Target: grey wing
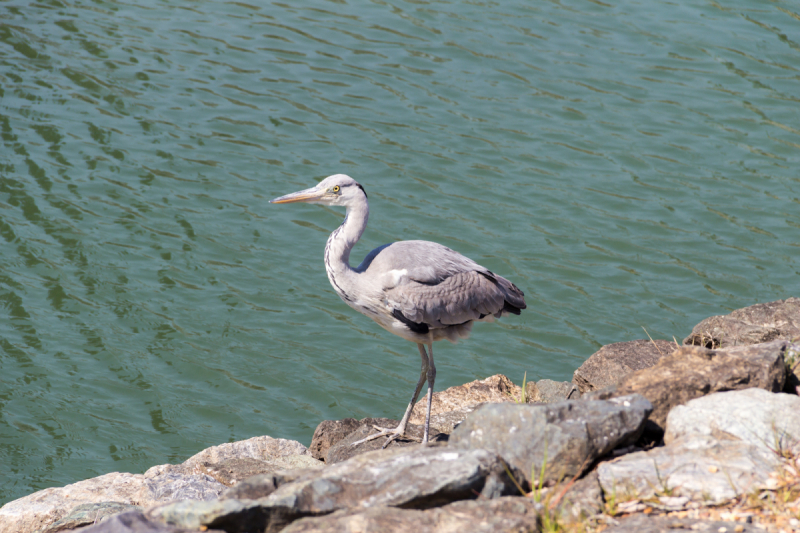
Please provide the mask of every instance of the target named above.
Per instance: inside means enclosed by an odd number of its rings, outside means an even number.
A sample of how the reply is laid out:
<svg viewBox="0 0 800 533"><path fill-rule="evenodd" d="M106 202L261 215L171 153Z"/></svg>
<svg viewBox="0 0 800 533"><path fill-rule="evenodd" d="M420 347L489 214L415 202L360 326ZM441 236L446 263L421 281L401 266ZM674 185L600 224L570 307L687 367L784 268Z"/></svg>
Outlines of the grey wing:
<svg viewBox="0 0 800 533"><path fill-rule="evenodd" d="M402 318L394 314L398 320L425 325L430 328L442 328L484 318L491 315L498 317L505 313L519 314L526 306L523 293L513 283L446 247L425 241L402 241L383 248L373 257L368 269L382 278L384 302L392 311L401 313Z"/></svg>

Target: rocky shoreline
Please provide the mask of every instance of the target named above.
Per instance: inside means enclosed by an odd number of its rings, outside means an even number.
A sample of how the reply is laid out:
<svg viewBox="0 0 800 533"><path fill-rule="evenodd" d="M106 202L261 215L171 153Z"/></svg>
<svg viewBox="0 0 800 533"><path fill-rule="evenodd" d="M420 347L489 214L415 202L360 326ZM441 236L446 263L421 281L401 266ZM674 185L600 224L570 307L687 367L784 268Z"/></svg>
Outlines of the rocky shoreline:
<svg viewBox="0 0 800 533"><path fill-rule="evenodd" d="M604 346L575 371L573 382L540 381L519 387L500 374L434 394L431 447L422 448L412 440L398 440L382 451L382 439L353 446L376 426L397 423L384 419L322 421L308 448L299 442L265 436L208 448L178 465L156 465L142 474L112 473L58 488L45 489L0 507L0 533L54 533L79 529L83 533L307 532L362 531L606 531L610 533L693 530L721 532L800 531L800 297L745 308L700 322L682 342L637 340ZM412 414L410 436L421 433L422 409L419 403Z"/></svg>

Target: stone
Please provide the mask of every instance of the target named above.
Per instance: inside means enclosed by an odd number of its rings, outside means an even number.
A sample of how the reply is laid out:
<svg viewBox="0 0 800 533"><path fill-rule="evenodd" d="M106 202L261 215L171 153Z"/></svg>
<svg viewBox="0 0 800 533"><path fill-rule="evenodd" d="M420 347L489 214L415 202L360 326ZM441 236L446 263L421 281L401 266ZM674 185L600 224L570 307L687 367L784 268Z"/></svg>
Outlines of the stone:
<svg viewBox="0 0 800 533"><path fill-rule="evenodd" d="M227 459L233 459L250 458L269 461L280 457L300 455L311 455L310 451L302 444L296 441L265 436L258 436L246 440L223 444L205 449L186 460L182 465L191 466L202 464L217 464Z"/></svg>
<svg viewBox="0 0 800 533"><path fill-rule="evenodd" d="M326 420L320 423L315 430L309 447L312 457L322 461L326 461L326 457L330 447L342 440L359 428L362 423L353 418L347 418L340 420Z"/></svg>
<svg viewBox="0 0 800 533"><path fill-rule="evenodd" d="M521 388L513 384L506 376L498 374L485 379L450 388L433 394L430 424L432 434L440 433L439 440L443 440L462 421L482 403L491 402L512 402L518 400L521 394ZM341 420L324 421L316 428L310 447L312 456L330 463L340 462L365 451L380 448L383 444L383 440L363 444L354 449L349 444L365 437L372 431L372 426L397 427L399 421L382 418L367 418L357 421L351 418ZM426 399L422 398L413 408L408 424L422 427L425 421ZM408 427L408 434L421 439L421 430ZM337 448L332 461L328 457L332 447ZM400 440L398 446L412 444L407 440ZM348 443L343 442L349 437Z"/></svg>
<svg viewBox="0 0 800 533"><path fill-rule="evenodd" d="M784 392L796 395L800 395L800 342L793 342L788 346L784 357L787 367L787 376L784 388Z"/></svg>
<svg viewBox="0 0 800 533"><path fill-rule="evenodd" d="M434 392L432 400L431 414L432 420L431 425L441 432L447 432L442 428L433 425L433 417L437 414L461 410L468 407L487 402L494 403L519 401L521 394L521 388L513 383L505 375L498 374L487 378L471 382L463 385L452 387L440 392ZM427 401L424 397L414 405L409 423L420 425L424 425Z"/></svg>
<svg viewBox="0 0 800 533"><path fill-rule="evenodd" d="M413 531L431 533L469 532L474 533L510 533L538 531L538 505L529 498L508 496L490 500L484 499L461 501L424 511L389 507L374 507L355 511L345 510L321 517L311 517L298 520L282 531L286 533L353 533L403 531Z"/></svg>
<svg viewBox="0 0 800 533"><path fill-rule="evenodd" d="M762 447L739 440L721 440L708 436L689 436L675 439L667 446L631 453L610 461L600 463L597 468L599 479L607 500L611 494L617 501L644 500L662 496L683 496L695 501L711 504L718 504L765 486L778 463L777 455L763 451Z"/></svg>
<svg viewBox="0 0 800 533"><path fill-rule="evenodd" d="M573 380L582 394L591 391L603 389L617 384L628 375L636 371L652 367L662 358L672 353L678 347L673 341L657 340L653 341L649 340L638 340L616 343L604 346L598 351L589 357L573 374Z"/></svg>
<svg viewBox="0 0 800 533"><path fill-rule="evenodd" d="M49 488L8 503L0 508L0 533L30 533L42 529L67 516L70 511L80 504L95 504L108 501L145 507L161 502L184 499L210 500L218 498L228 487L204 472L225 461L242 458L276 461L286 457L311 454L306 447L295 441L261 436L242 441L215 446L202 451L179 465L161 465L150 468L145 474L111 473L65 486Z"/></svg>
<svg viewBox="0 0 800 533"><path fill-rule="evenodd" d="M309 469L299 469L284 471L280 471L264 474L258 474L245 479L227 490L220 497L220 499L258 499L266 497L277 489L281 485L303 479L313 477L316 475L319 468L313 468Z"/></svg>
<svg viewBox="0 0 800 533"><path fill-rule="evenodd" d="M543 379L538 382L529 382L526 387L526 397L528 403L551 403L559 401L580 399L581 394L577 386L572 382L558 382L547 379Z"/></svg>
<svg viewBox="0 0 800 533"><path fill-rule="evenodd" d="M156 522L150 521L141 511L135 510L116 515L98 524L80 529L80 533L225 533L220 530L205 529L201 530L175 527Z"/></svg>
<svg viewBox="0 0 800 533"><path fill-rule="evenodd" d="M664 440L667 445L680 438L688 436L711 436L721 439L738 439L762 448L765 453L778 453L787 452L792 455L800 453L800 397L782 393L771 393L761 389L752 388L738 391L721 392L692 400L684 405L675 407L668 415Z"/></svg>
<svg viewBox="0 0 800 533"><path fill-rule="evenodd" d="M42 529L63 518L78 505L112 501L127 504L139 504L146 489L143 475L114 472L65 486L45 489L8 503L0 508L0 533L29 533Z"/></svg>
<svg viewBox="0 0 800 533"><path fill-rule="evenodd" d="M598 458L620 445L626 445L637 439L652 408L649 402L639 395L605 401L566 401L548 404L487 404L479 408L454 430L449 439L448 447L459 449L484 449L494 451L504 460L517 476L525 480L530 485L533 479L539 480L539 468L545 467L545 482L551 484L580 475Z"/></svg>
<svg viewBox="0 0 800 533"><path fill-rule="evenodd" d="M684 533L688 532L707 533L763 533L764 530L752 524L724 521L704 520L666 516L657 516L641 514L637 514L622 519L616 524L604 529L604 533Z"/></svg>
<svg viewBox="0 0 800 533"><path fill-rule="evenodd" d="M503 463L497 455L487 450L460 450L443 447L416 448L372 451L318 471L316 475L281 485L268 497L257 500L226 499L208 502L184 501L161 505L150 509L147 514L148 518L172 525L188 528L207 527L238 531L278 531L297 518L326 514L343 509L357 509L381 506L402 507L408 509L425 509L481 495L489 499L516 493L517 488L507 474Z"/></svg>
<svg viewBox="0 0 800 533"><path fill-rule="evenodd" d="M758 344L780 339L791 340L800 337L800 298L787 298L789 299L754 305L736 310L727 315L713 316L702 321L694 327L690 335L683 340L684 345L702 346L711 349Z"/></svg>
<svg viewBox="0 0 800 533"><path fill-rule="evenodd" d="M142 509L138 506L116 502L100 502L98 503L82 504L75 507L63 518L41 530L41 533L56 533L102 522L112 516L123 512Z"/></svg>
<svg viewBox="0 0 800 533"><path fill-rule="evenodd" d="M556 485L552 490L553 498L560 498L555 503L555 508L563 521L567 523L578 522L602 512L604 505L604 498L597 471L593 470L584 477L575 481L569 480Z"/></svg>
<svg viewBox="0 0 800 533"><path fill-rule="evenodd" d="M388 437L382 437L354 445L354 443L378 432L372 425L388 428L393 428L399 426L399 421L387 419L365 419L358 429L330 448L326 456L326 464L330 465L342 462L355 456L366 452L381 449ZM409 423L406 429L406 437L393 440L386 449L392 449L411 446L419 446L423 435L424 427ZM432 426L429 441L436 442L447 439L447 435L439 434Z"/></svg>
<svg viewBox="0 0 800 533"><path fill-rule="evenodd" d="M227 487L209 475L188 473L180 471L163 470L156 475L150 469L144 476L146 491L141 495L140 505L147 506L158 502L189 499L194 500L210 500L218 498Z"/></svg>
<svg viewBox="0 0 800 533"><path fill-rule="evenodd" d="M308 455L289 455L291 456L278 457L270 461L265 461L246 457L240 458L227 459L216 464L205 462L196 467L227 487L233 486L243 480L259 474L270 474L278 471L298 469L317 469L324 468L324 463ZM202 498L190 498L194 499L204 499Z"/></svg>
<svg viewBox="0 0 800 533"><path fill-rule="evenodd" d="M613 389L589 394L589 399L595 395L607 398L638 393L647 398L652 404L654 409L648 421L649 428L654 432L663 433L667 415L674 407L684 404L690 400L718 391L758 388L773 392L782 391L785 379L785 366L783 356L788 344L785 340L750 346L717 350L711 350L697 346L683 346L658 361L655 366L635 372L624 379Z"/></svg>

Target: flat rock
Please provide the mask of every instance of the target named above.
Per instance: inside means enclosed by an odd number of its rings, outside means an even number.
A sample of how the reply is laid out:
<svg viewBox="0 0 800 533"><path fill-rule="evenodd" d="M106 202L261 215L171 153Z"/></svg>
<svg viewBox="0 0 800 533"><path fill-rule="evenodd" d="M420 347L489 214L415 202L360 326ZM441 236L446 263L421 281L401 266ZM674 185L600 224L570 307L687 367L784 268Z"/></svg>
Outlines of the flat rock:
<svg viewBox="0 0 800 533"><path fill-rule="evenodd" d="M100 502L98 503L82 504L75 507L63 518L43 529L40 533L56 533L102 522L114 515L133 510L142 510L137 506L116 502Z"/></svg>
<svg viewBox="0 0 800 533"><path fill-rule="evenodd" d="M547 379L543 379L538 382L529 382L526 387L526 391L527 403L550 403L567 400L575 400L580 399L581 394L577 386L572 382L559 382Z"/></svg>
<svg viewBox="0 0 800 533"><path fill-rule="evenodd" d="M633 372L654 366L660 359L672 353L677 347L674 342L663 340L635 340L606 345L587 359L573 374L573 380L581 393L603 389L617 384L627 376Z"/></svg>
<svg viewBox="0 0 800 533"><path fill-rule="evenodd" d="M788 344L785 340L773 342L750 346L717 350L711 350L697 346L683 346L658 361L655 366L635 372L624 379L615 389L590 393L603 397L612 397L637 393L647 398L652 404L654 409L647 424L654 430L663 434L667 415L673 408L694 399L714 392L752 388L759 388L776 393L783 389L785 378L785 365L783 356Z"/></svg>
<svg viewBox="0 0 800 533"><path fill-rule="evenodd" d="M205 529L201 530L175 527L156 522L150 521L141 511L135 510L116 515L98 524L80 529L80 533L225 533L220 530Z"/></svg>
<svg viewBox="0 0 800 533"><path fill-rule="evenodd" d="M763 533L764 530L753 525L739 522L718 521L646 515L639 514L630 516L622 519L616 524L604 530L604 533L685 533L689 531L701 533L718 533L722 532L735 533Z"/></svg>
<svg viewBox="0 0 800 533"><path fill-rule="evenodd" d="M498 374L487 378L471 382L463 385L452 387L440 392L434 392L432 399L431 415L432 419L431 425L441 432L446 432L446 428L440 428L433 423L433 417L437 414L460 410L487 402L491 403L516 402L521 396L521 387L514 385L505 375ZM410 423L423 425L425 421L426 399L424 398L416 403L411 414Z"/></svg>
<svg viewBox="0 0 800 533"><path fill-rule="evenodd" d="M659 496L684 496L694 501L717 504L765 486L778 463L777 455L765 451L762 447L739 440L721 440L708 436L690 436L676 439L668 445L625 455L611 461L600 463L597 469L600 483L606 495L615 494L618 502L636 499L648 499Z"/></svg>
<svg viewBox="0 0 800 533"><path fill-rule="evenodd" d="M727 315L713 316L701 321L683 341L684 345L704 346L711 349L758 344L780 339L790 340L800 336L800 298L787 298L789 299L754 305L736 310Z"/></svg>
<svg viewBox="0 0 800 533"><path fill-rule="evenodd" d="M487 404L478 409L456 428L450 437L448 447L460 449L485 449L494 451L513 469L515 474L528 482L539 477L538 471L545 464L545 481L551 483L571 478L585 471L595 459L609 452L618 445L626 444L637 438L652 407L643 397L636 395L607 401L567 401L549 404Z"/></svg>
<svg viewBox="0 0 800 533"><path fill-rule="evenodd" d="M676 407L668 414L664 441L668 444L682 437L695 436L711 436L721 439L738 439L762 448L765 453L783 451L795 454L800 452L800 397L782 393L771 393L761 389L752 388L738 391L721 392L689 401L686 405Z"/></svg>
<svg viewBox="0 0 800 533"><path fill-rule="evenodd" d="M282 485L268 497L257 500L228 499L209 502L187 501L165 504L148 510L148 517L161 522L187 528L209 527L235 531L264 530L268 532L278 531L295 519L326 514L343 509L359 509L382 506L424 509L442 505L459 500L475 498L476 494L491 498L518 492L512 481L507 475L504 465L497 455L487 450L458 450L442 447L372 451L319 471L318 475Z"/></svg>
<svg viewBox="0 0 800 533"><path fill-rule="evenodd" d="M490 500L481 499L455 502L441 507L423 511L388 507L376 507L355 511L338 511L328 516L304 518L293 523L282 531L286 533L375 533L399 531L411 531L437 533L467 532L476 533L512 533L538 531L537 506L530 498L508 496Z"/></svg>
<svg viewBox="0 0 800 533"><path fill-rule="evenodd" d="M380 427L391 428L397 427L399 421L387 419L364 419L364 423L355 431L329 449L326 458L326 464L331 465L341 462L366 452L381 449L388 437L381 437L355 445L354 443L378 432L373 426L373 424ZM390 443L387 449L393 449L411 446L419 447L424 430L422 426L409 424L406 429L406 438L398 438ZM432 443L441 440L446 440L447 436L439 433L432 427L429 439Z"/></svg>

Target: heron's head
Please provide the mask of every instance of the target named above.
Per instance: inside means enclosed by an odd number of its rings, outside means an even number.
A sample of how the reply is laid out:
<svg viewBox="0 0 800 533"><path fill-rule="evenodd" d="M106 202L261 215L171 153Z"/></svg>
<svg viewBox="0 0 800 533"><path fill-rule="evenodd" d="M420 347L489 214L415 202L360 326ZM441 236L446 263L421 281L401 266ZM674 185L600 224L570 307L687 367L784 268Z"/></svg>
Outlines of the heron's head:
<svg viewBox="0 0 800 533"><path fill-rule="evenodd" d="M269 203L289 203L300 202L333 206L348 206L358 201L366 198L366 193L362 186L349 176L342 174L337 174L328 177L321 181L317 186L273 199Z"/></svg>

